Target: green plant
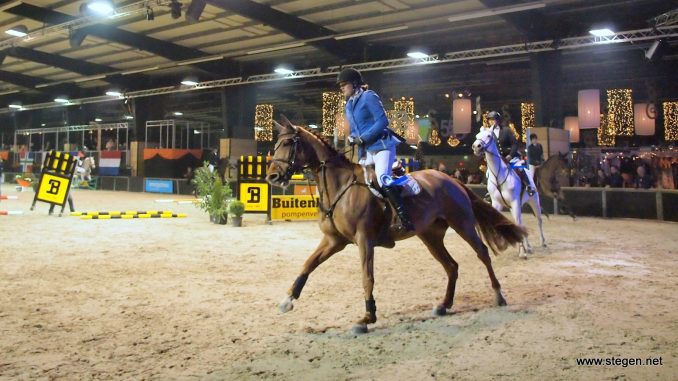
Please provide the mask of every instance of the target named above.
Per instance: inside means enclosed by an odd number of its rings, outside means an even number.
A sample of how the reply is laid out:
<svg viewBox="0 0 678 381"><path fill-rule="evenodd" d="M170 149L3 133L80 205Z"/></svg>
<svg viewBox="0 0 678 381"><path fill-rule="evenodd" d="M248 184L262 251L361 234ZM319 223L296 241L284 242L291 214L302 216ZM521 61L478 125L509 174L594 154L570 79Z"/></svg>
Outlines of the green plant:
<svg viewBox="0 0 678 381"><path fill-rule="evenodd" d="M229 211L232 215L236 217L240 217L244 214L245 210L245 204L242 202L238 200L231 200L229 203Z"/></svg>
<svg viewBox="0 0 678 381"><path fill-rule="evenodd" d="M217 174L209 170L209 162L204 162L203 166L199 168L195 171L195 176L193 180L200 203L196 205L202 210L206 212L211 216L216 217L225 216L228 212L228 199L232 196L232 191L228 183L223 183Z"/></svg>

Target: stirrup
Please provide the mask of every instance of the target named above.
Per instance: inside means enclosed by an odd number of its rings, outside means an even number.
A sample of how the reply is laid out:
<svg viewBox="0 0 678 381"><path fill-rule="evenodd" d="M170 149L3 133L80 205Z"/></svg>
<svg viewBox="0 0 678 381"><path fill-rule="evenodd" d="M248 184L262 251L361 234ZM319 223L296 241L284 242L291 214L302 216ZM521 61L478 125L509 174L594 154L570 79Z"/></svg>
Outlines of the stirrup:
<svg viewBox="0 0 678 381"><path fill-rule="evenodd" d="M535 190L532 186L527 186L526 189L527 187L527 192L530 197L535 195L536 191Z"/></svg>

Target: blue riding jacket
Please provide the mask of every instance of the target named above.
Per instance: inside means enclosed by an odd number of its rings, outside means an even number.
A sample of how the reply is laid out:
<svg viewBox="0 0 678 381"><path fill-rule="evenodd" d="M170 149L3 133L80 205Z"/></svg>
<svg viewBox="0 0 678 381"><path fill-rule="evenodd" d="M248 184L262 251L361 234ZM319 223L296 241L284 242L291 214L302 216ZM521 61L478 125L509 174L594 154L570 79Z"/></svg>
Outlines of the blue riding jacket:
<svg viewBox="0 0 678 381"><path fill-rule="evenodd" d="M359 137L363 140L364 144L359 146L359 157L364 157L367 151L372 152L376 152L394 147L398 144L397 140L393 138L390 132L387 128L389 123L382 103L379 97L374 91L366 90L346 102L345 113L350 126L351 134L355 137Z"/></svg>

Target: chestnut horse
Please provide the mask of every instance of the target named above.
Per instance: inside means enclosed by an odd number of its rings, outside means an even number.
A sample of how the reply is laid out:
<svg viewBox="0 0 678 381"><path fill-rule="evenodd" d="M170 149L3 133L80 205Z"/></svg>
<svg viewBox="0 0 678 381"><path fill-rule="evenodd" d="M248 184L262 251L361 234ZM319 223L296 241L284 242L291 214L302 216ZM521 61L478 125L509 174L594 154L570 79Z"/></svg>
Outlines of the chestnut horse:
<svg viewBox="0 0 678 381"><path fill-rule="evenodd" d="M283 126L275 121L278 137L266 179L273 186L288 187L291 176L304 170L314 173L320 198L319 207L321 214L319 226L324 236L316 249L306 261L299 275L288 292L288 296L280 303L280 312L292 311L294 299L298 299L309 275L322 263L351 243L357 244L360 253L366 313L353 328L353 333L367 333L367 324L376 323L376 305L373 296L374 278L373 259L375 246L393 247L395 242L415 235L421 239L435 259L440 262L448 276L446 293L441 303L434 308L434 315L445 315L452 306L458 274L458 265L445 248L443 240L448 227L452 227L474 250L487 269L498 305L506 305L498 280L494 273L487 247L478 234L482 234L495 253L522 241L526 233L524 229L514 224L462 184L441 172L433 170L418 171L410 174L420 184L422 191L416 196L405 198L404 202L415 226L415 231L405 232L389 229L394 214L391 207L385 207L384 201L374 196L365 182L362 167L349 161L343 154L338 152L322 137L303 128L292 125L286 118Z"/></svg>

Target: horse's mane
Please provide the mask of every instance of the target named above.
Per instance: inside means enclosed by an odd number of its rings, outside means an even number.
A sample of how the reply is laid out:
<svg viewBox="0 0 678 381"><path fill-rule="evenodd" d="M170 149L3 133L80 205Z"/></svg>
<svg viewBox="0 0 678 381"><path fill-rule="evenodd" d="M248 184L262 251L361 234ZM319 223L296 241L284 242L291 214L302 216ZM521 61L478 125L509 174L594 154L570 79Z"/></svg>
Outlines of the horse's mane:
<svg viewBox="0 0 678 381"><path fill-rule="evenodd" d="M327 138L318 132L309 129L301 126L297 127L308 133L320 141L323 146L329 150L331 154L338 158L342 162L346 164L352 164L348 158L343 154L338 152L331 144Z"/></svg>

